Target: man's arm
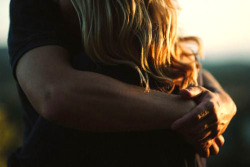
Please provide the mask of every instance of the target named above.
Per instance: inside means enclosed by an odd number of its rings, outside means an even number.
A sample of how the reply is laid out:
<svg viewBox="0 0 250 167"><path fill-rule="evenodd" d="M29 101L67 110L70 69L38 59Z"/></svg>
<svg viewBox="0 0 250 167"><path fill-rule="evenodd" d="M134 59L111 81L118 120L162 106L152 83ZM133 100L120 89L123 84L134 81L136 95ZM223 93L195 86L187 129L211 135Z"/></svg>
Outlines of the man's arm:
<svg viewBox="0 0 250 167"><path fill-rule="evenodd" d="M77 129L97 132L114 131L148 130L169 128L171 123L195 107L195 103L191 100L184 99L177 95L171 95L157 91L144 92L144 88L123 83L110 77L95 73L85 71L78 71L72 68L69 62L67 51L63 48L58 46L47 46L34 49L25 54L20 60L17 66L16 71L17 79L28 98L38 113L47 119L55 122L60 125Z"/></svg>
<svg viewBox="0 0 250 167"><path fill-rule="evenodd" d="M190 87L181 91L181 95L184 97L189 98L195 100L198 105L194 108L193 112L191 112L187 114L183 117L175 122L172 126L174 129L180 127L178 128L183 127L189 122L189 123L195 120L196 118L196 122L202 120L204 124L206 122L203 118L205 117L212 116L217 123L219 122L222 124L223 130L218 132L220 133L218 134L222 134L231 120L235 115L237 110L236 106L234 102L231 98L224 90L220 85L216 79L212 76L212 74L205 70L202 70L202 74L204 83L203 87L198 86L196 87ZM209 113L204 111L209 110Z"/></svg>
<svg viewBox="0 0 250 167"><path fill-rule="evenodd" d="M227 94L216 80L210 73L203 69L202 74L204 82L204 87L190 87L181 91L181 95L189 99L193 99L196 101L197 105L193 110L174 122L172 125L172 129L177 130L187 138L193 143L198 146L198 149L206 150L204 156L208 157L210 153L209 152L209 148L215 141L219 147L220 146L223 145L224 141L222 135L228 126L231 120L236 113L236 106L231 97ZM215 154L218 154L220 148L215 145Z"/></svg>
<svg viewBox="0 0 250 167"><path fill-rule="evenodd" d="M235 115L237 111L237 109L236 105L232 99L228 94L221 86L218 81L214 78L212 74L205 70L203 70L202 73L203 78L204 82L204 87L215 94L218 98L218 104L213 105L218 111L218 113L215 113L216 117L216 119L220 127L217 128L217 135L219 135L223 134L229 124L231 120Z"/></svg>

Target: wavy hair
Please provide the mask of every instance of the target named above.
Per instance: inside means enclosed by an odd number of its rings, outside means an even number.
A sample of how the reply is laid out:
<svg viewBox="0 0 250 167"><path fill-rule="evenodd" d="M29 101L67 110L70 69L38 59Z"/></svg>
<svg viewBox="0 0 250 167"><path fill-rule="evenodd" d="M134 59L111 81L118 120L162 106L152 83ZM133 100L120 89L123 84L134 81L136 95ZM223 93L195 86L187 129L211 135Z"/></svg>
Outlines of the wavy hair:
<svg viewBox="0 0 250 167"><path fill-rule="evenodd" d="M201 46L198 38L194 37L180 37L178 34L178 18L177 14L179 9L176 1L172 0L70 0L77 11L81 27L82 37L84 47L87 54L95 63L99 64L110 65L127 64L138 71L141 79L141 85L144 86L146 91L149 91L149 82L154 81L159 89L170 94L177 85L181 89L185 88L189 85L197 85L198 72L200 68L200 64L197 60L196 56L201 54ZM196 53L186 46L193 41L198 47Z"/></svg>

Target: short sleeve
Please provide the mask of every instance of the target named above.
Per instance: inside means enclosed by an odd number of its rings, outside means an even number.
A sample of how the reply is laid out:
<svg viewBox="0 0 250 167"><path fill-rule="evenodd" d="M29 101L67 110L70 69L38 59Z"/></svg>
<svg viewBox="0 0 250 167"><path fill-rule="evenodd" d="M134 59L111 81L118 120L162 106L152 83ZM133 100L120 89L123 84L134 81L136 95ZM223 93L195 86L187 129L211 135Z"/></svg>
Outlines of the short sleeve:
<svg viewBox="0 0 250 167"><path fill-rule="evenodd" d="M14 73L16 65L21 56L30 50L37 47L47 45L59 45L67 48L70 39L66 35L66 30L64 25L63 18L61 14L59 6L52 0L11 0L10 5L10 24L8 42L10 61L13 73Z"/></svg>

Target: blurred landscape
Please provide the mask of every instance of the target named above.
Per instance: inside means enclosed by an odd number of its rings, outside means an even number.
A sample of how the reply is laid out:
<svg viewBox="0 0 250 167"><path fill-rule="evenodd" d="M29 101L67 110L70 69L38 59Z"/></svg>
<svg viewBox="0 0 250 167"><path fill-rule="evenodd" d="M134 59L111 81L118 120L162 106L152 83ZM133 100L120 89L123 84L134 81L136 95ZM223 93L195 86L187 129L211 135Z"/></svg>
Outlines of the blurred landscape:
<svg viewBox="0 0 250 167"><path fill-rule="evenodd" d="M219 155L208 159L208 167L233 167L237 166L242 167L250 167L250 99L250 61L242 61L235 59L238 61L230 61L224 62L222 61L215 63L211 61L203 66L213 74L235 101L238 109L238 113L231 123L224 135L226 142ZM22 109L18 97L15 82L11 73L7 49L3 48L0 48L0 167L5 167L7 156L16 148L21 145L22 139L23 124L22 123Z"/></svg>

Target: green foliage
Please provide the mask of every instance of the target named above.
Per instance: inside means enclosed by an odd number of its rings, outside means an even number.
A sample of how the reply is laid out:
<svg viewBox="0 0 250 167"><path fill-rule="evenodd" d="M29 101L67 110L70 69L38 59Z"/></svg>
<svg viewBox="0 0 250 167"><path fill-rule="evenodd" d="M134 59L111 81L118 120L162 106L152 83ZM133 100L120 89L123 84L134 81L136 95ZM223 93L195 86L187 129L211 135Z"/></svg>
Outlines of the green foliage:
<svg viewBox="0 0 250 167"><path fill-rule="evenodd" d="M0 108L0 167L6 167L6 164L7 156L11 150L21 144L21 139L19 135L17 127L12 123L8 120L6 113L6 109L5 111L1 105Z"/></svg>
<svg viewBox="0 0 250 167"><path fill-rule="evenodd" d="M250 89L250 64L245 63L240 64L232 63L225 64L215 64L217 65L209 64L203 66L214 75L223 87L230 95L235 102L237 106L237 113L228 128L224 135L226 142L219 155L209 158L208 162L208 166L219 167L231 167L235 166L246 167L250 166L250 158L249 160L250 152L250 105L249 101Z"/></svg>
<svg viewBox="0 0 250 167"><path fill-rule="evenodd" d="M225 63L223 64L207 64L203 67L209 70L218 80L226 91L230 94L237 104L238 112L236 116L231 123L224 135L226 142L219 155L209 158L208 162L208 166L219 167L229 167L231 166L250 167L250 158L249 160L250 152L250 106L249 100L250 90L250 64ZM13 79L8 61L7 50L0 48L0 167L6 167L6 159L12 150L20 145L22 136L22 123L20 101L19 103L14 79Z"/></svg>
<svg viewBox="0 0 250 167"><path fill-rule="evenodd" d="M11 74L11 72L8 58L7 49L1 49L0 47L0 167L6 167L6 161L9 154L21 144L22 134L22 128L20 103L18 99L15 82Z"/></svg>

